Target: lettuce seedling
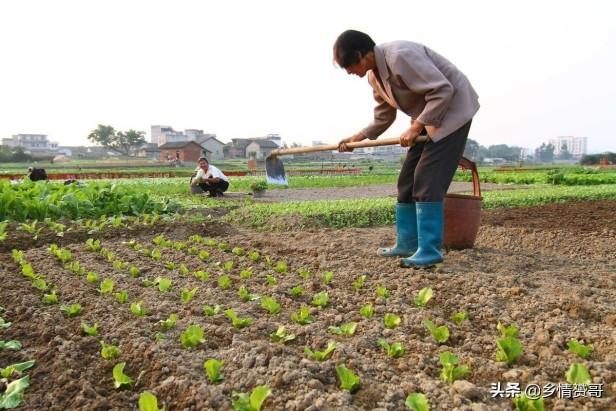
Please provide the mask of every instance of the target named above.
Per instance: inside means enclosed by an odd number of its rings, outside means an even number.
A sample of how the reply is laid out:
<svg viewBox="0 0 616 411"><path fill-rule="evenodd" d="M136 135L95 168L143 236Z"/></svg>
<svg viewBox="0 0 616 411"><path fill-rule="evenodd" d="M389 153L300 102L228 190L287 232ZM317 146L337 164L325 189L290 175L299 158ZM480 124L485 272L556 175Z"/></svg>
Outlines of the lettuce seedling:
<svg viewBox="0 0 616 411"><path fill-rule="evenodd" d="M230 288L232 284L232 282L231 278L227 275L223 275L218 277L217 282L218 285L222 290L226 290Z"/></svg>
<svg viewBox="0 0 616 411"><path fill-rule="evenodd" d="M203 240L201 242L205 245L211 247L213 247L217 245L217 241L213 239L211 239L207 238L209 239L201 239Z"/></svg>
<svg viewBox="0 0 616 411"><path fill-rule="evenodd" d="M118 347L114 345L108 344L101 340L100 342L101 346L101 349L100 354L103 359L108 360L114 359L120 356L121 355L121 351Z"/></svg>
<svg viewBox="0 0 616 411"><path fill-rule="evenodd" d="M82 309L81 305L77 303L75 303L70 305L61 305L60 310L66 314L69 318L75 317L81 313Z"/></svg>
<svg viewBox="0 0 616 411"><path fill-rule="evenodd" d="M199 253L199 251L197 247L196 246L192 246L187 249L188 254L192 256L200 254Z"/></svg>
<svg viewBox="0 0 616 411"><path fill-rule="evenodd" d="M86 275L86 281L90 283L96 283L98 280L98 276L95 272L89 271Z"/></svg>
<svg viewBox="0 0 616 411"><path fill-rule="evenodd" d="M271 393L271 389L267 386L263 385L254 388L252 392L249 396L245 393L232 392L233 397L232 402L232 406L235 411L260 411L263 404L268 397Z"/></svg>
<svg viewBox="0 0 616 411"><path fill-rule="evenodd" d="M190 272L188 268L185 264L180 264L178 268L179 270L180 275L187 276Z"/></svg>
<svg viewBox="0 0 616 411"><path fill-rule="evenodd" d="M401 318L397 315L389 313L385 313L383 321L384 321L384 326L389 329L393 329L397 327L400 323L401 322Z"/></svg>
<svg viewBox="0 0 616 411"><path fill-rule="evenodd" d="M181 300L183 304L188 304L194 297L198 289L199 288L194 288L191 290L187 289L183 289L181 293Z"/></svg>
<svg viewBox="0 0 616 411"><path fill-rule="evenodd" d="M448 351L442 352L439 357L439 361L442 366L440 377L444 382L453 383L454 381L463 377L470 372L470 368L465 365L457 366L459 361L457 356L452 353Z"/></svg>
<svg viewBox="0 0 616 411"><path fill-rule="evenodd" d="M272 267L273 263L271 258L268 256L264 256L264 262L267 267Z"/></svg>
<svg viewBox="0 0 616 411"><path fill-rule="evenodd" d="M521 343L517 338L513 337L504 337L497 340L497 344L496 361L502 362L506 362L509 366L514 363L517 359L524 352L523 347Z"/></svg>
<svg viewBox="0 0 616 411"><path fill-rule="evenodd" d="M591 378L588 370L586 366L580 363L573 363L568 370L565 375L567 382L571 384L578 385L587 385L591 383Z"/></svg>
<svg viewBox="0 0 616 411"><path fill-rule="evenodd" d="M57 291L55 290L56 289L52 290L50 294L44 294L42 298L43 303L48 304L54 304L58 303Z"/></svg>
<svg viewBox="0 0 616 411"><path fill-rule="evenodd" d="M176 250L181 251L187 248L187 244L185 242L177 241L179 242L175 242L172 244L172 248Z"/></svg>
<svg viewBox="0 0 616 411"><path fill-rule="evenodd" d="M353 336L357 328L358 323L356 322L350 322L342 325L338 327L336 326L329 326L328 329L331 333L338 335L345 336Z"/></svg>
<svg viewBox="0 0 616 411"><path fill-rule="evenodd" d="M13 381L6 386L4 393L0 394L0 409L8 409L15 408L21 405L23 398L23 393L29 385L29 377L27 375L17 380Z"/></svg>
<svg viewBox="0 0 616 411"><path fill-rule="evenodd" d="M35 364L35 360L30 360L30 361L19 363L12 364L4 368L0 368L0 377L7 379L11 378L15 373L21 373L26 370L34 366Z"/></svg>
<svg viewBox="0 0 616 411"><path fill-rule="evenodd" d="M35 278L32 282L32 286L40 291L46 291L49 289L49 285L47 283L43 278L39 277L37 278Z"/></svg>
<svg viewBox="0 0 616 411"><path fill-rule="evenodd" d="M189 241L196 243L201 243L203 239L200 235L196 234L195 235L191 235L189 238Z"/></svg>
<svg viewBox="0 0 616 411"><path fill-rule="evenodd" d="M235 247L230 251L234 254L238 256L243 256L245 254L245 250L243 248L239 247Z"/></svg>
<svg viewBox="0 0 616 411"><path fill-rule="evenodd" d="M423 320L422 323L426 329L430 332L433 338L437 343L442 344L446 342L449 338L450 334L448 329L445 325L437 327L435 325L432 321L428 320Z"/></svg>
<svg viewBox="0 0 616 411"><path fill-rule="evenodd" d="M206 305L203 307L203 311L204 315L208 316L212 316L220 313L221 312L221 308L220 305L215 305L214 307L208 306L210 305Z"/></svg>
<svg viewBox="0 0 616 411"><path fill-rule="evenodd" d="M361 316L365 318L372 318L374 314L375 311L373 306L371 302L361 307L359 311Z"/></svg>
<svg viewBox="0 0 616 411"><path fill-rule="evenodd" d="M240 271L240 278L244 280L250 279L251 278L253 274L252 269L251 267L248 268Z"/></svg>
<svg viewBox="0 0 616 411"><path fill-rule="evenodd" d="M277 284L277 282L276 278L272 275L268 274L267 276L266 274L266 282L267 286L273 286Z"/></svg>
<svg viewBox="0 0 616 411"><path fill-rule="evenodd" d="M285 343L293 340L297 337L296 336L295 334L288 334L287 335L285 326L282 325L278 327L277 331L274 332L270 334L270 338L275 342Z"/></svg>
<svg viewBox="0 0 616 411"><path fill-rule="evenodd" d="M222 267L223 271L228 272L229 272L233 269L234 265L234 263L231 259L231 261L228 261L222 264Z"/></svg>
<svg viewBox="0 0 616 411"><path fill-rule="evenodd" d="M249 252L248 257L249 259L254 262L258 262L260 258L260 255L258 251L254 251L250 253Z"/></svg>
<svg viewBox="0 0 616 411"><path fill-rule="evenodd" d="M304 347L304 352L306 356L310 359L315 360L321 362L326 360L332 355L336 348L336 341L329 341L325 350L323 351L313 351L307 346Z"/></svg>
<svg viewBox="0 0 616 411"><path fill-rule="evenodd" d="M156 261L160 261L161 257L162 259L162 254L160 250L156 248L155 248L151 250L149 254L150 258L151 258Z"/></svg>
<svg viewBox="0 0 616 411"><path fill-rule="evenodd" d="M315 321L315 317L311 315L310 314L308 306L302 305L299 310L299 311L291 314L291 320L299 324L304 325L312 323Z"/></svg>
<svg viewBox="0 0 616 411"><path fill-rule="evenodd" d="M250 317L240 318L239 318L233 310L233 309L230 308L225 311L226 316L231 320L233 327L240 329L248 326L252 323L252 319Z"/></svg>
<svg viewBox="0 0 616 411"><path fill-rule="evenodd" d="M177 268L176 263L172 261L169 261L165 263L165 268L169 270L175 270Z"/></svg>
<svg viewBox="0 0 616 411"><path fill-rule="evenodd" d="M164 330L169 330L175 327L177 320L177 315L173 313L165 320L160 320L159 322Z"/></svg>
<svg viewBox="0 0 616 411"><path fill-rule="evenodd" d="M6 221L2 221L4 222L0 222L0 241L4 241L6 239L7 235L6 226L7 228L8 222Z"/></svg>
<svg viewBox="0 0 616 411"><path fill-rule="evenodd" d="M356 391L360 388L361 382L360 377L355 374L349 369L342 365L338 365L340 366L336 366L336 372L340 381L340 385L341 389L348 391L352 393Z"/></svg>
<svg viewBox="0 0 616 411"><path fill-rule="evenodd" d="M200 270L193 272L193 276L198 279L202 281L205 281L209 279L209 273L206 272L201 270Z"/></svg>
<svg viewBox="0 0 616 411"><path fill-rule="evenodd" d="M205 341L204 336L204 331L199 325L193 324L188 327L185 331L180 334L180 341L182 345L186 348L194 348Z"/></svg>
<svg viewBox="0 0 616 411"><path fill-rule="evenodd" d="M357 290L364 288L367 276L366 275L362 275L352 282L352 286Z"/></svg>
<svg viewBox="0 0 616 411"><path fill-rule="evenodd" d="M388 289L387 291L387 288L381 285L378 285L376 289L376 293L377 297L380 297L386 299L390 297L390 293Z"/></svg>
<svg viewBox="0 0 616 411"><path fill-rule="evenodd" d="M135 278L139 277L141 273L140 269L136 266L131 266L129 269L129 274L134 278Z"/></svg>
<svg viewBox="0 0 616 411"><path fill-rule="evenodd" d="M93 238L89 238L89 239L85 241L85 243L89 251L95 252L99 252L101 249L102 248L100 240L94 240Z"/></svg>
<svg viewBox="0 0 616 411"><path fill-rule="evenodd" d="M400 342L389 344L384 338L379 338L377 341L378 345L384 349L389 357L395 358L400 357L404 354L405 350L403 345L404 344Z"/></svg>
<svg viewBox="0 0 616 411"><path fill-rule="evenodd" d="M218 244L218 248L222 251L226 252L230 251L231 247L227 243L223 242L219 242Z"/></svg>
<svg viewBox="0 0 616 411"><path fill-rule="evenodd" d="M279 303L273 298L268 296L261 298L261 307L266 310L269 314L274 315L280 313L281 309L281 307Z"/></svg>
<svg viewBox="0 0 616 411"><path fill-rule="evenodd" d="M25 261L24 252L16 249L12 249L11 254L13 261L17 264L23 265ZM52 244L48 249L48 250L53 253L56 249L57 251L57 246L56 244Z"/></svg>
<svg viewBox="0 0 616 411"><path fill-rule="evenodd" d="M38 237L40 233L43 229L45 227L41 227L37 228L37 220L34 220L31 224L25 223L21 223L17 230L24 231L32 235L33 240L38 240Z"/></svg>
<svg viewBox="0 0 616 411"><path fill-rule="evenodd" d="M139 411L165 411L165 407L158 409L158 401L157 397L148 391L144 391L140 396L138 401L139 407Z"/></svg>
<svg viewBox="0 0 616 411"><path fill-rule="evenodd" d="M98 334L98 325L99 324L95 323L91 326L84 322L81 323L81 328L86 335L91 336L97 336Z"/></svg>
<svg viewBox="0 0 616 411"><path fill-rule="evenodd" d="M421 289L417 295L415 297L414 302L416 306L421 307L425 307L433 295L433 291L431 287L426 287L422 289Z"/></svg>
<svg viewBox="0 0 616 411"><path fill-rule="evenodd" d="M319 307L324 308L328 305L329 299L328 293L326 292L321 292L314 295L312 300L312 304Z"/></svg>
<svg viewBox="0 0 616 411"><path fill-rule="evenodd" d="M294 297L300 297L304 292L304 288L299 285L290 289L289 293Z"/></svg>
<svg viewBox="0 0 616 411"><path fill-rule="evenodd" d="M111 251L107 251L105 255L106 258L108 262L113 263L111 262L115 261L115 254L112 252ZM101 251L103 251L102 249Z"/></svg>
<svg viewBox="0 0 616 411"><path fill-rule="evenodd" d="M159 277L157 277L154 281L154 283L158 285L158 288L160 292L168 292L171 290L172 284L172 280L167 278Z"/></svg>
<svg viewBox="0 0 616 411"><path fill-rule="evenodd" d="M124 262L119 260L115 260L113 263L113 268L117 270L118 271L124 271L127 267L128 269L129 264L128 262Z"/></svg>
<svg viewBox="0 0 616 411"><path fill-rule="evenodd" d="M255 294L251 294L245 286L241 286L238 290L238 294L241 300L245 302L252 301L256 300L260 298L259 295Z"/></svg>
<svg viewBox="0 0 616 411"><path fill-rule="evenodd" d="M5 349L9 349L17 351L21 349L22 347L21 343L19 341L15 340L6 341L0 340L0 351L4 350Z"/></svg>
<svg viewBox="0 0 616 411"><path fill-rule="evenodd" d="M145 316L148 313L143 305L143 301L138 301L140 302L135 302L131 303L130 309L133 314L139 317Z"/></svg>
<svg viewBox="0 0 616 411"><path fill-rule="evenodd" d="M450 317L451 321L458 325L458 326L462 324L462 322L466 321L469 319L468 314L466 311L459 311L461 312L457 312Z"/></svg>
<svg viewBox="0 0 616 411"><path fill-rule="evenodd" d="M590 345L585 345L580 343L576 340L571 340L568 344L568 350L576 354L580 357L584 359L588 358L588 357L593 350L593 346L589 344Z"/></svg>
<svg viewBox="0 0 616 411"><path fill-rule="evenodd" d="M312 275L312 273L308 270L305 268L300 268L298 271L299 276L305 280L309 279ZM278 264L280 264L279 262Z"/></svg>
<svg viewBox="0 0 616 411"><path fill-rule="evenodd" d="M114 388L118 389L124 386L131 387L134 382L129 376L124 373L124 369L126 364L127 363L123 362L115 365L112 371L112 373L114 380Z"/></svg>
<svg viewBox="0 0 616 411"><path fill-rule="evenodd" d="M35 279L36 275L32 266L28 263L24 263L21 265L22 271L22 275L27 278L31 279Z"/></svg>
<svg viewBox="0 0 616 411"><path fill-rule="evenodd" d="M166 240L165 239L163 235L162 234L157 236L152 239L152 243L158 246L162 246L164 245Z"/></svg>
<svg viewBox="0 0 616 411"><path fill-rule="evenodd" d="M204 369L207 375L210 382L215 383L220 382L224 380L224 375L221 374L221 370L223 366L223 362L216 359L209 359L204 362Z"/></svg>
<svg viewBox="0 0 616 411"><path fill-rule="evenodd" d="M544 411L545 409L544 400L542 396L536 399L529 399L525 394L521 394L520 397L514 398L513 397L512 401L515 407L516 411Z"/></svg>
<svg viewBox="0 0 616 411"><path fill-rule="evenodd" d="M424 394L420 393L414 393L408 395L405 402L405 406L410 410L415 411L430 411L429 404L427 398Z"/></svg>
<svg viewBox="0 0 616 411"><path fill-rule="evenodd" d="M113 291L114 285L114 281L111 279L104 279L100 284L100 286L98 290L100 294L111 294Z"/></svg>
<svg viewBox="0 0 616 411"><path fill-rule="evenodd" d="M502 337L510 337L515 338L519 335L519 330L515 325L505 326L499 322L497 324L497 329Z"/></svg>
<svg viewBox="0 0 616 411"><path fill-rule="evenodd" d="M128 292L124 290L117 292L114 295L115 298L119 303L124 304L128 302Z"/></svg>
<svg viewBox="0 0 616 411"><path fill-rule="evenodd" d="M6 322L1 316L0 318L0 329L5 329L10 327L12 323L10 322Z"/></svg>
<svg viewBox="0 0 616 411"><path fill-rule="evenodd" d="M323 281L325 285L329 285L333 280L334 276L334 272L330 271L328 271L323 273Z"/></svg>
<svg viewBox="0 0 616 411"><path fill-rule="evenodd" d="M204 262L209 260L210 256L209 252L204 250L203 250L199 252L198 256L200 260L204 261Z"/></svg>

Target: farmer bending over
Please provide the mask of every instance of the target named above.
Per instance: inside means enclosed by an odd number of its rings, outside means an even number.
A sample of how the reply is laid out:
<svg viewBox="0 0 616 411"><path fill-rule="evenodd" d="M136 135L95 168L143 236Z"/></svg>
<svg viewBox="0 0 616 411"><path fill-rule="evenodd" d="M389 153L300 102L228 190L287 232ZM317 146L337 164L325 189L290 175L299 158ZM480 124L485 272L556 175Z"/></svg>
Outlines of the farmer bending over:
<svg viewBox="0 0 616 411"><path fill-rule="evenodd" d="M208 160L204 157L200 157L198 161L199 167L195 176L191 181L191 185L200 187L204 192L207 191L210 197L222 197L224 192L228 189L229 185L228 178L223 174L221 170L214 166L209 164Z"/></svg>
<svg viewBox="0 0 616 411"><path fill-rule="evenodd" d="M352 151L345 144L366 139L376 139L393 123L398 109L411 117L410 127L400 136L400 145L409 149L398 179L398 195L396 209L397 242L392 248L380 248L377 253L385 257L403 257L399 263L405 267L429 266L443 261L441 250L443 239L444 217L443 201L463 153L473 117L479 108L478 97L466 76L454 65L442 56L422 44L408 41L396 41L378 45L366 34L352 29L342 33L336 40L333 50L335 62L348 73L363 77L367 74L368 81L373 90L373 96L377 103L372 123L360 132L339 142L339 151ZM415 144L414 140L425 131L429 138L427 142Z"/></svg>

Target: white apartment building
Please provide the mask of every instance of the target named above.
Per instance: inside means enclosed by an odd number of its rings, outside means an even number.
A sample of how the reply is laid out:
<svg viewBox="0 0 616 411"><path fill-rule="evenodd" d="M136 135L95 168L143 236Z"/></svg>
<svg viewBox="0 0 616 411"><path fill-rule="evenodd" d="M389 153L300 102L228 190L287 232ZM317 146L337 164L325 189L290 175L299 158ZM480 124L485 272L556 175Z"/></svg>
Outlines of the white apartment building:
<svg viewBox="0 0 616 411"><path fill-rule="evenodd" d="M9 138L2 138L2 144L11 147L20 147L26 150L33 151L56 150L58 147L58 143L49 141L47 135L43 134L17 134Z"/></svg>
<svg viewBox="0 0 616 411"><path fill-rule="evenodd" d="M216 134L204 133L204 131L199 129L187 129L183 131L175 131L172 126L162 125L153 125L151 128L151 143L156 144L160 146L167 143L178 142L195 141L204 140L210 138L216 138Z"/></svg>
<svg viewBox="0 0 616 411"><path fill-rule="evenodd" d="M572 158L580 158L587 153L587 137L561 136L554 139L550 139L549 142L551 144L555 147L554 154L555 156L559 156L566 146L567 151L572 154Z"/></svg>

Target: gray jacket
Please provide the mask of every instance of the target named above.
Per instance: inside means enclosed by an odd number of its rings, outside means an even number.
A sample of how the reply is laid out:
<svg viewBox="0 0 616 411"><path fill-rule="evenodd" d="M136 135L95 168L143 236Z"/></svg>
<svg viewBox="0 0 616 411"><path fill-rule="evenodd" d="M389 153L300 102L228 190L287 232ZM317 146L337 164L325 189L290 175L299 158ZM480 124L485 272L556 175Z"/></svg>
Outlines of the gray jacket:
<svg viewBox="0 0 616 411"><path fill-rule="evenodd" d="M407 41L396 41L375 46L374 51L378 75L372 71L368 71L368 80L373 89L373 95L378 104L374 110L374 121L360 132L369 139L375 139L385 131L395 121L397 108L425 125L426 130L432 141L436 142L450 134L468 122L479 109L478 97L466 76L445 58L424 45Z"/></svg>

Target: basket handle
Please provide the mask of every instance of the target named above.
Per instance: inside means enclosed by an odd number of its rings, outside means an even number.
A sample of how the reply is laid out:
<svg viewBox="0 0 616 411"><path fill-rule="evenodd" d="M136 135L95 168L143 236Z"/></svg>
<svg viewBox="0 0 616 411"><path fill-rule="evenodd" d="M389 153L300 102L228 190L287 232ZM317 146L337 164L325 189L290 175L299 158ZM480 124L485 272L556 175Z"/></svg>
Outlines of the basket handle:
<svg viewBox="0 0 616 411"><path fill-rule="evenodd" d="M470 169L472 174L473 182L473 188L474 196L481 197L481 192L480 185L476 163L472 161L465 157L461 157L459 164L463 171Z"/></svg>

